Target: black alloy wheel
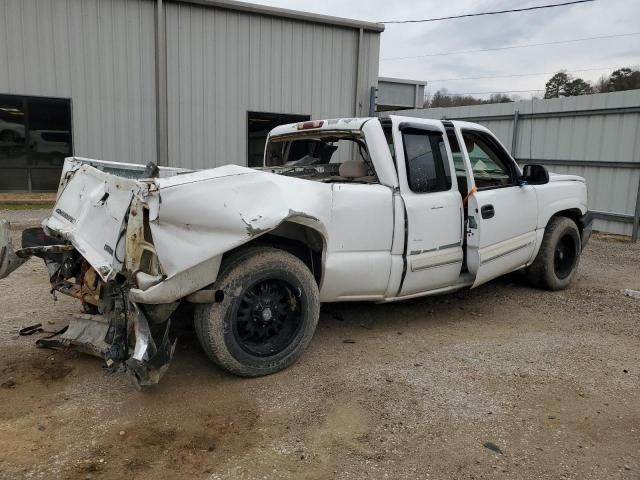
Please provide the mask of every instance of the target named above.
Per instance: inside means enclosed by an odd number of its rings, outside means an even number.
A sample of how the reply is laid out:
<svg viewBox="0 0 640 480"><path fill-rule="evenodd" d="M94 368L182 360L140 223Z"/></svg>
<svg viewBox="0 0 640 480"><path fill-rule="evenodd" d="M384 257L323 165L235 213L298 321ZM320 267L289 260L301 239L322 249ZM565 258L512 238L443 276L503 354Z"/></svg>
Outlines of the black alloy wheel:
<svg viewBox="0 0 640 480"><path fill-rule="evenodd" d="M238 345L248 353L257 356L269 356L279 353L289 346L296 337L301 325L301 291L282 279L272 278L257 282L246 289L240 301L233 328L233 332Z"/></svg>
<svg viewBox="0 0 640 480"><path fill-rule="evenodd" d="M554 254L554 270L557 277L561 279L565 279L570 275L574 267L576 259L577 247L574 238L570 235L564 235L557 244Z"/></svg>
<svg viewBox="0 0 640 480"><path fill-rule="evenodd" d="M309 267L299 258L289 252L267 246L251 246L233 253L223 260L217 279L209 288L215 290L215 303L196 305L194 316L195 329L204 351L214 363L231 373L247 377L267 375L283 370L294 363L302 354L311 340L319 318L320 298L317 281Z"/></svg>

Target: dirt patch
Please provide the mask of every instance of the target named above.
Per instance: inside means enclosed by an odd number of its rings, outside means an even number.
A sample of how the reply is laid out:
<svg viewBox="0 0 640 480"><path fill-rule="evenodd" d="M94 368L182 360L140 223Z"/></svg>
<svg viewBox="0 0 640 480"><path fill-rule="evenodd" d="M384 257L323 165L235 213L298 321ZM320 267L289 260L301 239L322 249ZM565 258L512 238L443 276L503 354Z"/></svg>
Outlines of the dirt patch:
<svg viewBox="0 0 640 480"><path fill-rule="evenodd" d="M39 409L43 409L43 399L47 399L47 408L54 408L63 402L65 397L61 394L69 378L73 378L75 368L69 362L76 358L78 354L40 350L31 345L31 350L23 350L22 358L13 358L0 363L0 379L2 383L0 390L0 421L17 421L30 416ZM10 355L16 351L15 347L7 347L3 353Z"/></svg>
<svg viewBox="0 0 640 480"><path fill-rule="evenodd" d="M49 385L55 382L62 380L72 373L75 368L67 363L67 358L77 358L77 354L60 352L48 351L42 350L39 355L30 356L24 359L9 361L0 369L0 378L7 378L6 382L13 382L13 389L21 383L28 383L36 380L45 385Z"/></svg>
<svg viewBox="0 0 640 480"><path fill-rule="evenodd" d="M175 441L176 437L176 430L172 429L160 429L152 426L139 437L135 443L141 447L165 447Z"/></svg>
<svg viewBox="0 0 640 480"><path fill-rule="evenodd" d="M622 295L622 288L640 289L640 245L595 235L582 258L579 273L572 287L559 293L532 289L515 274L470 291L394 304L336 304L324 306L316 335L304 356L290 369L268 377L244 380L223 373L207 360L189 328L179 340L175 361L159 386L138 393L123 375L107 375L96 358L37 349L32 338L17 337L19 327L40 322L53 330L60 327L80 306L67 298L51 303L44 267L35 259L0 283L0 349L0 384L12 380L16 385L0 387L0 478L141 479L205 479L209 480L442 478L461 479L640 479L640 301Z"/></svg>
<svg viewBox="0 0 640 480"><path fill-rule="evenodd" d="M129 472L134 473L134 474L139 472L150 468L150 462L147 460L136 458L128 459L125 463L125 469Z"/></svg>
<svg viewBox="0 0 640 480"><path fill-rule="evenodd" d="M199 478L200 475L212 472L222 460L254 448L254 440L259 438L252 432L256 424L257 414L248 404L241 408L230 404L217 406L226 410L226 415L207 413L206 409L200 411L199 423L189 419L184 422L176 421L184 413L179 411L163 411L170 418L159 418L155 413L151 413L143 419L116 427L124 430L110 429L92 449L87 457L80 460L65 471L67 478L84 478L88 474L99 473L99 478L114 479L135 477L169 479L180 475L186 478Z"/></svg>

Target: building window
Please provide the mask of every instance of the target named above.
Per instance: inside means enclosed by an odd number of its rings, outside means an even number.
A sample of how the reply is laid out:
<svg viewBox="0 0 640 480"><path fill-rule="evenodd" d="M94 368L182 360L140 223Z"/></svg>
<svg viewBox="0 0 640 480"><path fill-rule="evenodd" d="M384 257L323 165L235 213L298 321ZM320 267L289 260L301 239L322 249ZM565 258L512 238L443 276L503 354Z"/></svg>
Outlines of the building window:
<svg viewBox="0 0 640 480"><path fill-rule="evenodd" d="M64 159L72 154L71 107L69 99L7 95L0 95L0 191L53 191L57 189Z"/></svg>
<svg viewBox="0 0 640 480"><path fill-rule="evenodd" d="M268 133L274 128L280 125L310 120L310 115L282 114L258 112L249 112L248 113L248 167L261 167L263 163L264 150Z"/></svg>

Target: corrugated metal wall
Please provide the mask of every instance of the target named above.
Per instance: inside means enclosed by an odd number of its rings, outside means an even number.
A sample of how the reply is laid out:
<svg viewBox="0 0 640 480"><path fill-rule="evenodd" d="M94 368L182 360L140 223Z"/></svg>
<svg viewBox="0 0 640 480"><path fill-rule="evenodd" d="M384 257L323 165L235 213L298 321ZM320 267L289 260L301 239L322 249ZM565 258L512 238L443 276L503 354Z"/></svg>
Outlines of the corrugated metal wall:
<svg viewBox="0 0 640 480"><path fill-rule="evenodd" d="M155 67L154 54L154 2L150 0L0 0L0 93L71 98L72 106L74 153L81 156L88 156L110 160L144 163L156 160Z"/></svg>
<svg viewBox="0 0 640 480"><path fill-rule="evenodd" d="M170 165L192 168L210 167L227 163L247 164L247 111L309 115L316 118L343 117L368 114L370 86L377 85L380 33L363 29L359 63L360 29L256 13L167 0L166 5L168 160ZM0 0L0 94L47 96L72 99L74 155L138 163L157 162L156 93L156 0ZM356 84L358 75L360 101L356 104Z"/></svg>
<svg viewBox="0 0 640 480"><path fill-rule="evenodd" d="M521 163L546 163L552 172L577 174L584 177L588 184L590 209L597 211L625 216L617 220L596 219L595 227L599 230L629 235L632 231L632 218L636 212L640 178L640 89L631 91L563 98L476 106L399 111L395 114L425 118L467 119L484 125L495 133L510 151L513 138L514 112L519 111L514 156ZM585 162L624 162L633 164L601 166L584 165Z"/></svg>
<svg viewBox="0 0 640 480"><path fill-rule="evenodd" d="M358 29L319 24L217 8L168 3L166 12L167 32L169 165L191 168L201 168L230 163L246 164L247 154L247 111L309 115L313 118L354 116L357 54L359 35ZM369 88L377 83L379 48L379 34L365 31L363 36L360 89L361 105L360 115L367 113Z"/></svg>

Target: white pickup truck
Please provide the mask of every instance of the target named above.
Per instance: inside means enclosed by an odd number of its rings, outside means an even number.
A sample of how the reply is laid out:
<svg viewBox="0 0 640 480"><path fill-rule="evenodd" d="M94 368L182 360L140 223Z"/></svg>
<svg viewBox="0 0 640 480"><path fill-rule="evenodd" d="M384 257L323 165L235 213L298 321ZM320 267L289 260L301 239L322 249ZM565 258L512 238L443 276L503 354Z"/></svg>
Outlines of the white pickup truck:
<svg viewBox="0 0 640 480"><path fill-rule="evenodd" d="M473 123L392 116L385 118L351 118L313 121L276 127L268 136L263 168L253 169L232 165L198 171L132 165L75 158L66 159L54 210L41 228L24 231L22 250L12 251L7 222L0 223L0 279L33 254L45 259L53 289L80 299L86 314L72 320L67 331L55 339L40 340L47 347L74 345L104 358L108 364L129 372L137 385L155 384L166 369L176 347L169 330L170 319L181 301L195 303L195 330L205 352L217 365L234 374L249 376L267 375L291 365L308 346L317 324L321 302L354 301L391 302L476 287L500 275L524 268L533 285L553 290L565 288L575 275L580 255L591 234L592 217L588 211L585 180L573 175L550 175L542 165L526 165L522 171L493 134L484 127Z"/></svg>

